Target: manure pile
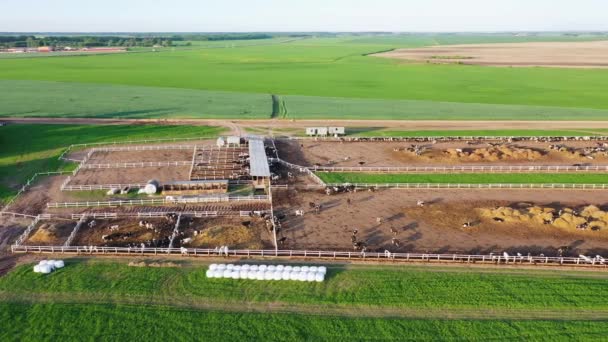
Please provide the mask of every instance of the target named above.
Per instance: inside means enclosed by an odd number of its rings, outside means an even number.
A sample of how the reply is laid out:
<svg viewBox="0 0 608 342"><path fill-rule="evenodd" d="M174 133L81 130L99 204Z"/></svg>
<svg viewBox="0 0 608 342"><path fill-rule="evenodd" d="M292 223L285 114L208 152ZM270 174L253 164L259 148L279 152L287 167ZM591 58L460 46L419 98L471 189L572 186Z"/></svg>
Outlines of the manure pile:
<svg viewBox="0 0 608 342"><path fill-rule="evenodd" d="M448 149L443 152L445 156L451 159L455 159L471 161L492 161L515 160L537 160L543 157L544 153L530 148L524 148L512 146L493 146L491 147L472 149Z"/></svg>
<svg viewBox="0 0 608 342"><path fill-rule="evenodd" d="M598 231L608 229L608 212L602 210L595 206L591 205L578 209L565 208L560 210L552 208L535 206L524 208L499 207L492 209L483 208L478 210L482 218L498 222L528 224L532 223L537 224L549 225L567 230L585 230Z"/></svg>

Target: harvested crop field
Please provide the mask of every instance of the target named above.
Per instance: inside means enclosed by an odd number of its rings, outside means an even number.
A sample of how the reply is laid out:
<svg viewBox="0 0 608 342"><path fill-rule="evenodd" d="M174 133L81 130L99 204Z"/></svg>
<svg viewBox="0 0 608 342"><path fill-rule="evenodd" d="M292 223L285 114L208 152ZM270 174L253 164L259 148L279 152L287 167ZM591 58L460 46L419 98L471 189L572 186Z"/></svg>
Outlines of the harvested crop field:
<svg viewBox="0 0 608 342"><path fill-rule="evenodd" d="M280 157L294 164L308 166L316 165L323 166L427 166L469 164L518 165L569 165L574 163L587 165L608 164L608 158L605 152L592 152L598 146L597 142L568 142L559 145L561 149L554 148L559 144L537 142L522 142L492 146L485 143L470 144L462 142L415 144L408 142L342 142L304 140L300 141L286 140L277 140L277 145ZM416 147L421 151L420 155L416 155ZM553 150L549 147L554 144Z"/></svg>
<svg viewBox="0 0 608 342"><path fill-rule="evenodd" d="M482 44L437 46L413 49L400 49L374 55L380 57L440 64L463 64L495 66L532 67L532 66L553 67L584 68L608 68L608 61L606 57L608 53L608 41L595 41L593 42L547 42L492 44Z"/></svg>
<svg viewBox="0 0 608 342"><path fill-rule="evenodd" d="M277 215L284 214L286 218L280 235L286 237L285 247L293 249L354 250L352 239L353 230L358 230L356 240L366 242L368 251L466 253L501 253L505 251L512 253L557 255L559 249L566 250L570 253L589 252L600 254L607 251L608 230L576 229L576 225L555 220L556 225L545 225L533 219L503 222L495 222L492 214L483 214L482 210L493 210L497 207L515 207L530 204L557 210L567 208L579 210L584 206L594 204L603 209L608 205L608 193L574 190L566 192L558 190L417 190L387 190L372 192L365 191L328 196L320 192L306 191L290 192L280 191L274 196ZM309 203L321 204L322 210L317 214L309 208ZM305 210L304 216L294 216L297 209ZM425 207L417 207L417 200L425 201ZM465 228L463 223L475 223ZM398 245L393 244L393 239L398 240Z"/></svg>

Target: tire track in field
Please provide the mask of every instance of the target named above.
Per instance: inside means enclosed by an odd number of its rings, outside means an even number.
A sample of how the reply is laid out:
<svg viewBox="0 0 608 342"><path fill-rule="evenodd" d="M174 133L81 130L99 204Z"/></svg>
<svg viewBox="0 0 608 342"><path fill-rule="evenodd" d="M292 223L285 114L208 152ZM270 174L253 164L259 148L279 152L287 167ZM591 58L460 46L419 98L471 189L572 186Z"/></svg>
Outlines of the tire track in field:
<svg viewBox="0 0 608 342"><path fill-rule="evenodd" d="M2 291L0 295L0 302L33 304L42 303L83 304L145 305L150 306L162 306L185 309L245 313L278 313L341 317L399 318L410 319L487 320L547 320L608 321L608 309L579 309L575 308L553 309L519 309L497 308L426 308L404 307L360 306L337 305L333 304L323 305L277 302L238 302L218 301L197 297L161 295L142 296L109 294L57 293L13 293Z"/></svg>

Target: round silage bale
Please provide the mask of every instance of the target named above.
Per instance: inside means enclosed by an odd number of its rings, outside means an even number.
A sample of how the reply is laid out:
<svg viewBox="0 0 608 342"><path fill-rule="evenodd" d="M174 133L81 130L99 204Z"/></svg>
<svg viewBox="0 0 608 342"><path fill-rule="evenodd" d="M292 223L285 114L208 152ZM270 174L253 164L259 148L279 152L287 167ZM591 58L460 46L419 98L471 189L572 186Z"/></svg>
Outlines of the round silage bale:
<svg viewBox="0 0 608 342"><path fill-rule="evenodd" d="M327 268L324 266L319 266L318 268L318 272L324 274L328 273L327 272Z"/></svg>
<svg viewBox="0 0 608 342"><path fill-rule="evenodd" d="M317 272L317 273L315 277L315 281L318 282L322 282L324 281L325 275L324 273Z"/></svg>
<svg viewBox="0 0 608 342"><path fill-rule="evenodd" d="M277 265L276 268L277 271L283 271L285 267L283 266L285 265Z"/></svg>
<svg viewBox="0 0 608 342"><path fill-rule="evenodd" d="M212 271L215 271L217 267L217 265L215 264L210 264L208 269Z"/></svg>

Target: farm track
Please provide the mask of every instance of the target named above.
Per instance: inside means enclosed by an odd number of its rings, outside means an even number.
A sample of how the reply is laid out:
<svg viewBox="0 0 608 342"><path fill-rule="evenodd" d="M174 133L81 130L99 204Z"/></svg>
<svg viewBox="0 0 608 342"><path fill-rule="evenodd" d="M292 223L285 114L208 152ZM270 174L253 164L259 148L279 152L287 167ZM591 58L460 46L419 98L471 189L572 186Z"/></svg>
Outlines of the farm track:
<svg viewBox="0 0 608 342"><path fill-rule="evenodd" d="M179 125L202 126L219 126L228 128L231 134L237 134L251 127L280 129L285 128L302 128L310 126L329 126L333 125L355 127L389 127L393 130L455 130L508 129L539 130L571 129L608 128L608 121L498 121L436 120L302 120L294 121L290 120L270 119L247 120L183 119L168 119L164 120L154 119L110 119L88 118L0 118L0 121L27 124L79 124L102 125Z"/></svg>
<svg viewBox="0 0 608 342"><path fill-rule="evenodd" d="M214 301L204 298L185 296L176 297L161 295L156 296L116 295L96 295L77 293L20 293L1 291L0 296L0 301L5 302L30 303L35 304L43 303L82 304L104 304L169 306L175 308L232 312L263 313L281 313L329 316L358 317L425 319L451 319L460 320L464 319L483 320L569 320L608 321L608 310L578 310L574 308L566 308L562 310L483 308L433 308L342 305L331 304L325 305L318 305L276 302L244 302Z"/></svg>
<svg viewBox="0 0 608 342"><path fill-rule="evenodd" d="M0 277L1 277L10 271L12 268L16 266L18 257L13 255L9 255L11 256L0 256Z"/></svg>

